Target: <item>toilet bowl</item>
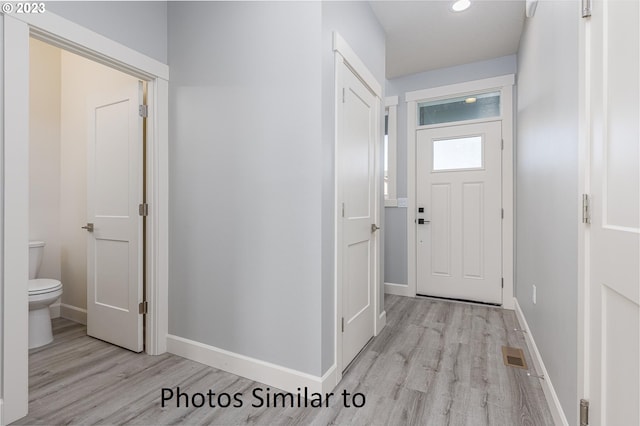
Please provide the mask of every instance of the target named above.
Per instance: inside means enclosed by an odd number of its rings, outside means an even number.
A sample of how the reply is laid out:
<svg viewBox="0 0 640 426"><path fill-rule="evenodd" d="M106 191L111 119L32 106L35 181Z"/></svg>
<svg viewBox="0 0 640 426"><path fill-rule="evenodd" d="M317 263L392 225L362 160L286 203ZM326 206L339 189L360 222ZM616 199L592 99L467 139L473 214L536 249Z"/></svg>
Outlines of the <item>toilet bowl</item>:
<svg viewBox="0 0 640 426"><path fill-rule="evenodd" d="M50 343L53 339L49 307L53 303L62 295L62 285L60 281L52 279L40 278L36 278L38 274L45 244L43 241L30 241L29 246L29 272L28 291L29 313L29 349L35 348Z"/></svg>

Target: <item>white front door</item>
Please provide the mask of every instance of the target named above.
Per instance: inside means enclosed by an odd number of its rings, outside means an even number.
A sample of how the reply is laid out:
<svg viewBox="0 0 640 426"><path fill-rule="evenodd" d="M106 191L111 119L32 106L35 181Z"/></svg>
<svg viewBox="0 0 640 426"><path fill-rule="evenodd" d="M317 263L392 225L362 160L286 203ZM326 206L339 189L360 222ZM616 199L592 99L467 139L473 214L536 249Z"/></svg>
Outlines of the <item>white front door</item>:
<svg viewBox="0 0 640 426"><path fill-rule="evenodd" d="M358 353L374 335L374 286L376 257L374 248L375 228L371 228L375 221L375 144L377 120L376 98L346 65L342 65L342 81L344 89L341 106L338 111L338 200L341 237L339 254L341 258L338 270L342 283L342 367L346 368Z"/></svg>
<svg viewBox="0 0 640 426"><path fill-rule="evenodd" d="M142 100L142 82L134 81L118 90L89 102L89 119L87 183L88 197L87 216L94 229L88 233L87 279L87 331L89 335L137 352L143 351L143 316L139 312L139 304L143 299L142 237L143 227L142 218L139 214L139 205L143 200L143 122L138 110Z"/></svg>
<svg viewBox="0 0 640 426"><path fill-rule="evenodd" d="M498 304L502 304L501 187L501 121L441 127L417 131L416 162L416 218L416 240L417 294Z"/></svg>
<svg viewBox="0 0 640 426"><path fill-rule="evenodd" d="M590 26L591 80L586 89L591 99L591 223L588 227L587 272L587 306L586 337L589 347L587 354L587 396L590 401L590 424L603 426L640 425L640 123L640 31L640 7L637 1L595 1Z"/></svg>

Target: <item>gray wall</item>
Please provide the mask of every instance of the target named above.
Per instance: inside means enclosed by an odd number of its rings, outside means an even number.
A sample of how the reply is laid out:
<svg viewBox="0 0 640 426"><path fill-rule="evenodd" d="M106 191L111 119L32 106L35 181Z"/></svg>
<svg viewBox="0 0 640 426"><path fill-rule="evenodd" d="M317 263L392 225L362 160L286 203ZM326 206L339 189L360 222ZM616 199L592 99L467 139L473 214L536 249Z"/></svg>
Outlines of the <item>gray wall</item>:
<svg viewBox="0 0 640 426"><path fill-rule="evenodd" d="M323 160L322 179L322 200L323 204L322 221L322 260L323 279L322 284L322 369L324 373L334 362L334 331L335 327L334 292L334 248L335 244L334 231L334 144L335 108L335 95L334 55L332 47L333 31L337 31L355 51L381 85L385 82L385 34L367 2L355 1L357 2L322 2L322 156ZM384 296L384 289L381 285L381 302ZM384 124L381 110L381 127Z"/></svg>
<svg viewBox="0 0 640 426"><path fill-rule="evenodd" d="M516 296L530 327L564 411L570 424L576 424L577 390L577 316L578 202L578 40L579 2L539 2L534 19L527 19L518 57L517 176L516 196L517 204ZM532 285L537 285L537 304L532 304Z"/></svg>
<svg viewBox="0 0 640 426"><path fill-rule="evenodd" d="M169 64L171 68L170 103L170 234L169 333L314 375L321 375L321 331L322 233L322 186L323 156L321 140L321 3L301 2L182 2L169 4Z"/></svg>
<svg viewBox="0 0 640 426"><path fill-rule="evenodd" d="M167 2L162 1L52 1L46 3L47 10L138 51L163 63L167 63Z"/></svg>
<svg viewBox="0 0 640 426"><path fill-rule="evenodd" d="M397 198L407 197L407 116L405 96L406 92L471 81L503 75L516 73L516 55L510 55L504 57L420 73L389 80L386 83L386 96L399 96L399 102L397 112L398 133L397 144ZM407 284L407 243L406 208L387 207L385 211L386 218L385 225L385 283Z"/></svg>

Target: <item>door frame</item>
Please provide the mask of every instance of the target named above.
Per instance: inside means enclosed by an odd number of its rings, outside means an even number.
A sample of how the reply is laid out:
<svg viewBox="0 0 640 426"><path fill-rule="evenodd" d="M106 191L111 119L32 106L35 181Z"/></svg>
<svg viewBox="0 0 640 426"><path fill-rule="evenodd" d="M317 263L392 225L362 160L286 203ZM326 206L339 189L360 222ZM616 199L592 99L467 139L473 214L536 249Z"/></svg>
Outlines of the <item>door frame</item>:
<svg viewBox="0 0 640 426"><path fill-rule="evenodd" d="M502 308L514 310L514 260L515 256L514 233L515 218L514 211L514 160L515 156L514 143L514 104L513 87L515 83L515 74L501 76L409 92L404 95L407 105L407 224L408 281L404 296L416 297L417 270L416 247L416 153L417 131L431 128L500 120L502 124L503 149L502 154L502 205L504 212L502 223L502 276L504 280L502 292ZM501 116L478 120L461 121L428 126L419 126L417 120L417 103L473 94L492 90L501 92Z"/></svg>
<svg viewBox="0 0 640 426"><path fill-rule="evenodd" d="M169 69L167 65L47 11L41 15L4 15L4 104L0 105L0 112L4 150L1 165L3 172L2 210L4 218L1 231L2 244L1 248L3 301L2 336L3 363L2 368L2 399L0 403L0 424L9 423L26 415L28 411L28 293L26 284L28 264L28 203L29 38L33 37L144 80L148 83L148 103L146 169L146 192L149 214L146 218L147 227L145 256L147 300L149 304L149 313L145 318L146 334L145 339L146 353L156 355L166 352L166 337L168 330L168 93Z"/></svg>
<svg viewBox="0 0 640 426"><path fill-rule="evenodd" d="M382 219L380 201L382 199L380 193L382 188L381 183L382 176L381 165L382 142L381 115L383 98L381 85L354 51L338 33L333 32L333 46L335 61L335 113L334 136L334 215L335 237L334 279L335 317L334 352L335 362L334 367L329 369L329 374L333 371L335 378L335 384L332 379L328 385L332 388L340 382L345 367L342 362L342 336L341 323L343 303L342 298L342 250L341 246L342 236L342 216L338 198L340 182L338 172L339 159L338 155L339 137L338 127L339 123L339 113L342 109L342 76L343 64L351 69L354 73L376 97L374 114L377 118L375 140L375 150L374 171L375 175L374 202L375 209L374 214L375 223L380 224ZM374 307L373 311L374 331L374 336L378 335L386 323L386 314L382 305L380 277L382 276L381 253L381 232L372 233L374 240L374 286L373 293Z"/></svg>

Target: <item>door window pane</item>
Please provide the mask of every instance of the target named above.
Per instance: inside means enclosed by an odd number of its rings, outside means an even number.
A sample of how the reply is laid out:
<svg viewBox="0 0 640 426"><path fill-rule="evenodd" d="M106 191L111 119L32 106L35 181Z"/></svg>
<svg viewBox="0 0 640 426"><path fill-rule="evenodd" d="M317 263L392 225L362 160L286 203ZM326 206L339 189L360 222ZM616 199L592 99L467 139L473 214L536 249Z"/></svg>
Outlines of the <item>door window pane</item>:
<svg viewBox="0 0 640 426"><path fill-rule="evenodd" d="M500 92L491 92L489 93L479 94L442 100L418 103L419 125L428 125L442 123L470 120L500 116Z"/></svg>
<svg viewBox="0 0 640 426"><path fill-rule="evenodd" d="M478 169L483 167L483 142L481 136L473 136L460 138L433 140L433 171L468 169Z"/></svg>

